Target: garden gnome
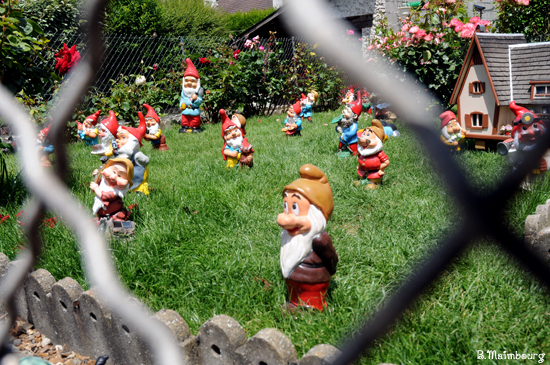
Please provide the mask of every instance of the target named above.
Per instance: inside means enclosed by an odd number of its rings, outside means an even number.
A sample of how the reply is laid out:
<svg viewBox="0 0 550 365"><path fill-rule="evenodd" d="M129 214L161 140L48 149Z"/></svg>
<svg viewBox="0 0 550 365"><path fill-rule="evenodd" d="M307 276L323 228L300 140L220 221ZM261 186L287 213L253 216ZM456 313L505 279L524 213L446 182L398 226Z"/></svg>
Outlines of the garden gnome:
<svg viewBox="0 0 550 365"><path fill-rule="evenodd" d="M90 188L96 195L94 199L93 210L93 214L96 214L98 220L105 217L110 218L116 221L124 221L129 218L130 212L125 208L122 200L128 191L133 178L134 169L131 161L125 158L114 158L107 161L97 176L94 182L90 183Z"/></svg>
<svg viewBox="0 0 550 365"><path fill-rule="evenodd" d="M160 128L160 119L152 107L146 104L142 105L147 109L147 113L145 117L146 129L146 133L144 139L151 142L153 149L157 149L163 151L169 150L166 144L165 137L162 133L162 131Z"/></svg>
<svg viewBox="0 0 550 365"><path fill-rule="evenodd" d="M300 117L309 121L307 122L312 122L312 107L314 103L318 100L318 94L316 91L312 91L306 96L302 94L301 108L301 112Z"/></svg>
<svg viewBox="0 0 550 365"><path fill-rule="evenodd" d="M299 100L294 104L289 106L287 113L287 117L285 120L285 128L282 129L287 135L300 136L302 128L302 121L299 116L301 112L301 105Z"/></svg>
<svg viewBox="0 0 550 365"><path fill-rule="evenodd" d="M342 112L342 118L338 123L335 129L340 134L339 141L338 152L350 153L357 156L357 141L358 119L362 110L362 105L361 92L358 92L358 99L352 103L345 106Z"/></svg>
<svg viewBox="0 0 550 365"><path fill-rule="evenodd" d="M140 123L138 128L127 127L125 126L120 127L116 135L116 142L117 148L113 150L113 157L126 158L132 162L133 166L133 176L132 183L130 187L130 191L137 191L147 195L149 194L148 184L147 180L148 176L148 170L149 158L139 150L142 145L141 141L145 135L146 129L145 119L142 113L138 112Z"/></svg>
<svg viewBox="0 0 550 365"><path fill-rule="evenodd" d="M253 155L254 151L245 136L245 129L246 120L242 115L234 114L231 119L227 115L224 109L220 109L220 114L222 121L222 137L224 140L224 145L222 151L223 159L227 161L226 169L232 168L239 164L252 167L253 163Z"/></svg>
<svg viewBox="0 0 550 365"><path fill-rule="evenodd" d="M186 62L187 67L184 74L181 97L180 100L180 107L182 111L182 127L179 131L180 133L193 132L201 132L202 130L200 126L200 106L203 100L202 98L203 90L201 87L199 74L191 60L187 57Z"/></svg>
<svg viewBox="0 0 550 365"><path fill-rule="evenodd" d="M98 118L101 112L100 109L93 114L87 117L82 124L82 128L78 132L79 137L84 140L86 146L95 146L98 142L98 136L99 132L97 126Z"/></svg>
<svg viewBox="0 0 550 365"><path fill-rule="evenodd" d="M40 154L40 165L43 167L51 167L52 165L48 156L53 153L54 149L53 144L49 141L48 136L49 131L51 126L51 122L47 127L41 130L37 137L36 141L38 145L37 148Z"/></svg>
<svg viewBox="0 0 550 365"><path fill-rule="evenodd" d="M113 142L117 133L119 128L120 128L117 120L114 111L110 110L109 112L109 116L100 123L98 130L99 144L94 145L93 149L91 153L101 155L112 155L113 146Z"/></svg>
<svg viewBox="0 0 550 365"><path fill-rule="evenodd" d="M457 152L461 150L460 146L459 144L463 143L466 134L466 130L462 128L458 122L455 114L451 111L445 111L439 116L441 120L441 139L444 144L448 146L451 152Z"/></svg>
<svg viewBox="0 0 550 365"><path fill-rule="evenodd" d="M540 137L546 133L546 125L536 114L518 105L514 101L510 102L509 107L516 117L513 123L512 138L498 144L497 149L501 154L506 156L507 160L513 165L516 166L523 162L526 153L534 148ZM550 151L547 150L541 158L537 167L532 171L532 175L537 175L547 170L550 163Z"/></svg>
<svg viewBox="0 0 550 365"><path fill-rule="evenodd" d="M350 88L345 95L346 96L342 99L342 103L345 105L351 104L355 99L355 95L354 90L352 85Z"/></svg>
<svg viewBox="0 0 550 365"><path fill-rule="evenodd" d="M336 271L338 256L333 246L332 241L325 228L334 206L332 192L326 175L317 167L307 163L301 167L299 171L301 177L285 187L283 193L283 202L284 212L278 215L277 222L282 229L280 259L282 274L285 279L289 294L289 302L285 307L291 310L299 306L314 308L322 311L326 304L325 298L330 284L331 277Z"/></svg>
<svg viewBox="0 0 550 365"><path fill-rule="evenodd" d="M383 126L379 120L375 119L372 122L372 126L358 132L358 166L357 170L360 180L353 183L356 185L366 185L365 188L370 189L377 189L380 184L385 173L384 171L390 163L388 157L382 150L384 137L385 135Z"/></svg>

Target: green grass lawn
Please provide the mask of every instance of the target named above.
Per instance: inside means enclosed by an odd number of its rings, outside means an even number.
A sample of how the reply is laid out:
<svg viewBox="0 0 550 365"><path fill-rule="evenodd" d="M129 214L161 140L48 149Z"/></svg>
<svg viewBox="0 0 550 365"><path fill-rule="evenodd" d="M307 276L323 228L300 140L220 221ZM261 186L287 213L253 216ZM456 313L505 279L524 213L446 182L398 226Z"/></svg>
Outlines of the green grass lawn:
<svg viewBox="0 0 550 365"><path fill-rule="evenodd" d="M125 199L126 205L139 203L135 240L128 242L112 241L112 253L123 283L154 311L167 307L181 313L195 335L203 322L218 314L225 314L237 319L250 337L266 326L276 328L292 340L300 357L316 344L327 343L338 346L387 300L408 274L458 226L460 220L452 198L414 135L399 123L402 137L388 140L383 149L390 159L382 187L374 192L351 186L357 175L355 158L339 159L335 154L338 136L330 122L337 112L314 114L314 123L304 123L303 137L288 138L279 130L283 127L282 116L248 118L247 137L256 150L253 170L226 170L222 156L221 125L206 125L202 134L179 135L176 127L165 132L170 152L152 151L149 142L141 150L151 158L149 182L153 190L149 196L131 194ZM362 360L360 364L478 363L476 349L526 353L550 352L550 301L545 289L493 243L480 241L459 257ZM282 188L299 177L298 170L305 163L315 164L325 172L333 189L335 208L327 227L340 258L329 294L329 308L322 313L306 313L295 318L283 315L281 308L286 298L286 288L279 267L280 231L275 218L282 210ZM49 270L58 281L69 275L87 287L74 234L60 223L54 229L44 228L45 250L36 266ZM508 164L496 153L468 151L455 157L477 191L490 192L508 170ZM88 189L92 170L98 166L98 160L83 143L70 145L71 171L69 182L72 192L90 213L94 195ZM509 215L504 217L518 234L522 234L525 218L550 197L550 180L547 176L528 191L518 192L509 205ZM15 246L24 239L14 218L0 225L0 250L13 259ZM0 207L0 213L15 216L21 207ZM360 128L368 124L361 118Z"/></svg>

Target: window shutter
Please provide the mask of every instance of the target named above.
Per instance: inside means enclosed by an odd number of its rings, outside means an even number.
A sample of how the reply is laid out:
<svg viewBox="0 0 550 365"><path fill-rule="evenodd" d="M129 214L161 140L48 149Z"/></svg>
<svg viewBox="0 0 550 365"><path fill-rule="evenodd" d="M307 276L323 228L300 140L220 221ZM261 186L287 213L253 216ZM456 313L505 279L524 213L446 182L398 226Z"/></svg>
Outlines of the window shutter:
<svg viewBox="0 0 550 365"><path fill-rule="evenodd" d="M485 82L481 82L480 85L481 83L481 93L484 93L485 91Z"/></svg>
<svg viewBox="0 0 550 365"><path fill-rule="evenodd" d="M466 129L471 129L471 116L468 114L466 114L465 117L465 125Z"/></svg>
<svg viewBox="0 0 550 365"><path fill-rule="evenodd" d="M489 115L487 114L483 114L482 121L482 128L488 128L488 119Z"/></svg>
<svg viewBox="0 0 550 365"><path fill-rule="evenodd" d="M473 93L473 83L469 83L469 93Z"/></svg>

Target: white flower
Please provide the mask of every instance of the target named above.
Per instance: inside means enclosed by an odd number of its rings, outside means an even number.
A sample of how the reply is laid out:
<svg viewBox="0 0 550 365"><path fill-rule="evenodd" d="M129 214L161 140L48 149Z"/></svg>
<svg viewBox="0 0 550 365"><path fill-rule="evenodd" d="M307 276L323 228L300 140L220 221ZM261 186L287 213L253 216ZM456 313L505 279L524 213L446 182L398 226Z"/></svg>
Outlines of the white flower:
<svg viewBox="0 0 550 365"><path fill-rule="evenodd" d="M138 87L139 86L145 83L146 81L146 80L145 76L140 75L136 78L135 83Z"/></svg>

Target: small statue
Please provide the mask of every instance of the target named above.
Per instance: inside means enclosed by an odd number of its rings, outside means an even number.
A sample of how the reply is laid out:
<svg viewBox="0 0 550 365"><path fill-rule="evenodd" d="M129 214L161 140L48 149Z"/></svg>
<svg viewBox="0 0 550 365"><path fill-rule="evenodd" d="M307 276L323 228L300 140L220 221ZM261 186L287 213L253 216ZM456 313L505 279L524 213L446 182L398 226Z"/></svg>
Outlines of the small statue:
<svg viewBox="0 0 550 365"><path fill-rule="evenodd" d="M122 200L126 195L132 180L134 171L131 161L125 158L113 158L106 162L94 181L90 183L90 189L96 194L93 206L93 214L96 214L98 220L102 218L111 218L115 221L125 221L130 217L130 212L125 208Z"/></svg>
<svg viewBox="0 0 550 365"><path fill-rule="evenodd" d="M250 167L253 167L253 155L254 151L248 141L245 137L246 133L245 129L246 119L241 114L234 114L230 120L223 108L219 112L222 119L222 137L224 140L224 145L222 151L223 159L228 161L227 162L226 168L233 168L238 164Z"/></svg>
<svg viewBox="0 0 550 365"><path fill-rule="evenodd" d="M36 141L38 145L37 148L40 154L40 165L43 167L51 167L52 165L48 155L53 154L54 148L53 144L49 141L48 136L49 131L51 126L51 122L47 127L41 130L37 137Z"/></svg>
<svg viewBox="0 0 550 365"><path fill-rule="evenodd" d="M284 212L278 215L277 222L282 229L280 259L281 268L288 290L290 303L286 304L286 309L293 310L300 306L314 308L322 311L327 304L325 299L332 275L336 272L338 257L331 240L325 228L334 206L332 192L326 175L317 167L307 163L301 167L299 171L301 177L285 187L283 191L283 202Z"/></svg>
<svg viewBox="0 0 550 365"><path fill-rule="evenodd" d="M77 122L78 128L78 134L80 138L84 140L86 146L95 146L98 142L98 136L99 132L97 126L98 118L101 112L100 109L93 114L87 117L82 124Z"/></svg>
<svg viewBox="0 0 550 365"><path fill-rule="evenodd" d="M166 139L162 132L160 128L160 119L152 107L146 104L142 105L147 109L147 113L145 117L146 127L147 125L146 133L144 139L151 142L153 149L157 149L163 151L169 150L166 144Z"/></svg>
<svg viewBox="0 0 550 365"><path fill-rule="evenodd" d="M357 141L358 119L362 111L361 94L359 90L357 100L350 104L346 105L342 111L342 116L337 123L338 123L335 129L340 135L339 140L338 153L342 158L351 155L357 155Z"/></svg>
<svg viewBox="0 0 550 365"><path fill-rule="evenodd" d="M98 130L99 144L94 145L91 154L104 155L112 155L113 143L117 132L120 127L116 118L114 111L110 110L109 115L106 119L102 120L99 126Z"/></svg>
<svg viewBox="0 0 550 365"><path fill-rule="evenodd" d="M287 117L285 120L285 128L282 129L287 135L300 136L302 128L302 121L299 116L301 112L301 106L299 100L294 104L289 106L287 113Z"/></svg>
<svg viewBox="0 0 550 365"><path fill-rule="evenodd" d="M182 84L182 91L180 101L180 108L182 111L182 128L178 131L181 133L202 132L200 124L200 106L203 100L202 96L204 92L201 86L199 74L191 60L187 57L186 62L186 68Z"/></svg>
<svg viewBox="0 0 550 365"><path fill-rule="evenodd" d="M380 121L383 126L385 134L385 138L383 142L385 143L389 137L399 137L401 134L396 125L392 123L389 123L385 121Z"/></svg>
<svg viewBox="0 0 550 365"><path fill-rule="evenodd" d="M355 95L354 90L352 85L349 90L346 92L345 96L342 100L342 104L347 105L353 103L353 102L355 99Z"/></svg>
<svg viewBox="0 0 550 365"><path fill-rule="evenodd" d="M460 144L464 142L466 134L466 130L462 128L457 121L456 116L452 111L445 111L439 116L441 120L441 139L443 143L449 147L450 152L457 152L461 150Z"/></svg>
<svg viewBox="0 0 550 365"><path fill-rule="evenodd" d="M536 114L523 107L519 106L513 101L509 103L509 107L516 117L513 123L511 138L497 144L497 150L500 154L505 156L509 163L516 167L524 161L526 153L534 148L540 137L546 133L546 125ZM528 187L529 183L535 175L538 175L547 170L550 163L550 150L547 150L541 158L538 165L526 179L522 185L524 187Z"/></svg>
<svg viewBox="0 0 550 365"><path fill-rule="evenodd" d="M309 121L307 122L312 122L312 107L314 103L318 100L318 93L315 91L311 91L307 96L307 97L303 94L302 93L301 108L301 112L300 117Z"/></svg>
<svg viewBox="0 0 550 365"><path fill-rule="evenodd" d="M127 158L133 163L133 175L132 184L130 187L130 191L136 191L148 195L149 193L147 178L148 180L148 170L149 158L139 150L142 145L141 141L145 135L146 127L144 116L141 112L138 112L138 116L140 121L139 127L135 128L123 126L119 128L116 137L116 144L111 152L113 155L105 154L110 157Z"/></svg>
<svg viewBox="0 0 550 365"><path fill-rule="evenodd" d="M368 184L364 188L371 189L377 189L380 184L385 173L384 171L390 163L388 156L382 150L384 137L385 135L383 126L379 120L375 119L372 122L372 126L358 132L358 166L357 170L360 180L353 183L357 186Z"/></svg>

